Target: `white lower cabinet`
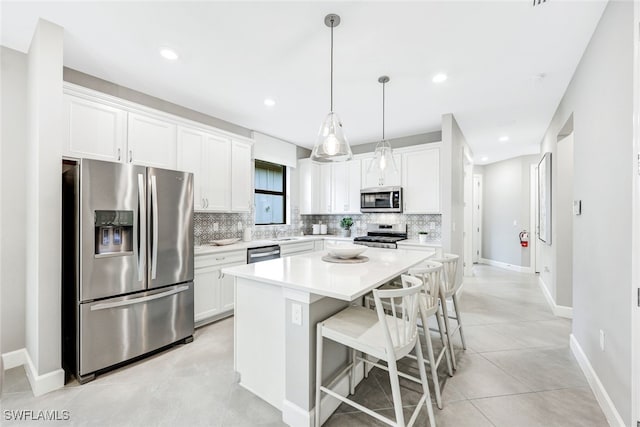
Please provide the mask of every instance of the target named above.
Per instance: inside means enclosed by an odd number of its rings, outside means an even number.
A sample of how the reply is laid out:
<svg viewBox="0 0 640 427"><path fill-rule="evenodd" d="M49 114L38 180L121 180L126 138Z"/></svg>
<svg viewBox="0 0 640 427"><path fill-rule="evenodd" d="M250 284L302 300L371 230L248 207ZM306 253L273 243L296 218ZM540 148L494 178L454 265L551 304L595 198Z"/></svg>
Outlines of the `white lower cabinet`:
<svg viewBox="0 0 640 427"><path fill-rule="evenodd" d="M281 257L296 255L300 254L313 252L315 249L315 241L302 241L304 242L299 242L283 244L280 247Z"/></svg>
<svg viewBox="0 0 640 427"><path fill-rule="evenodd" d="M224 268L246 264L246 250L238 250L216 254L198 255L195 258L194 273L194 320L197 327L233 314L234 304L234 280L232 276L226 276L220 271Z"/></svg>

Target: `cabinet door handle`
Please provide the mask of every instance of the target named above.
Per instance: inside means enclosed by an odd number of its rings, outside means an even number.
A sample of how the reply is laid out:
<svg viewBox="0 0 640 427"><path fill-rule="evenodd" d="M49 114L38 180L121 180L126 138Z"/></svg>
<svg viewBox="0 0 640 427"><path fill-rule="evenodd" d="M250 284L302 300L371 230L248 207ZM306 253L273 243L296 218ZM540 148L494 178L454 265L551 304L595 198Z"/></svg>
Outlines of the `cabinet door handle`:
<svg viewBox="0 0 640 427"><path fill-rule="evenodd" d="M119 147L117 150L117 161L121 161L121 150Z"/></svg>
<svg viewBox="0 0 640 427"><path fill-rule="evenodd" d="M207 209L209 205L208 198L205 198L206 203L206 207Z"/></svg>
<svg viewBox="0 0 640 427"><path fill-rule="evenodd" d="M129 163L132 163L132 150L129 150Z"/></svg>
<svg viewBox="0 0 640 427"><path fill-rule="evenodd" d="M216 261L220 261L225 259L227 257L219 257L215 258Z"/></svg>

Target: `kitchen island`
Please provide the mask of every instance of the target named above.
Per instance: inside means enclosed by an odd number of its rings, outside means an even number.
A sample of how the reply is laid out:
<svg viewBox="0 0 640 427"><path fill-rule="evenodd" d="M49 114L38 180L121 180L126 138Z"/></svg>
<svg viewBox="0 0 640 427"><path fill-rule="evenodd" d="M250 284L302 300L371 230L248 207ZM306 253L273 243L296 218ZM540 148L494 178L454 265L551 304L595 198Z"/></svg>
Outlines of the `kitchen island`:
<svg viewBox="0 0 640 427"><path fill-rule="evenodd" d="M322 251L223 269L221 273L235 277L234 362L234 369L239 373L242 386L282 411L284 422L292 426L310 426L314 425L315 345L316 324L353 303L360 304L365 294L405 272L410 268L433 256L434 252L369 248L363 255L369 258L368 262L356 264L339 264L326 262L321 259L328 252ZM347 349L335 343L327 342L323 369L327 381L347 363ZM329 417L341 402L327 395L323 397L323 420ZM348 379L334 385L335 391L344 395L348 394ZM358 381L364 376L361 364L358 368Z"/></svg>

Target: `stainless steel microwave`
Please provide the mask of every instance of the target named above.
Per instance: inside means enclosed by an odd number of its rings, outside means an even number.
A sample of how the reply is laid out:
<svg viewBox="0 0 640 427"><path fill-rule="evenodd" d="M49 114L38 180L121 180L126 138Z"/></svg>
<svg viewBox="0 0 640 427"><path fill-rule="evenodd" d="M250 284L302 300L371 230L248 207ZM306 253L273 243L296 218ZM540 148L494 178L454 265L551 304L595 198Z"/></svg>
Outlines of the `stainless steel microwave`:
<svg viewBox="0 0 640 427"><path fill-rule="evenodd" d="M360 200L360 212L402 212L403 203L402 198L402 187L375 187L371 188L361 189Z"/></svg>

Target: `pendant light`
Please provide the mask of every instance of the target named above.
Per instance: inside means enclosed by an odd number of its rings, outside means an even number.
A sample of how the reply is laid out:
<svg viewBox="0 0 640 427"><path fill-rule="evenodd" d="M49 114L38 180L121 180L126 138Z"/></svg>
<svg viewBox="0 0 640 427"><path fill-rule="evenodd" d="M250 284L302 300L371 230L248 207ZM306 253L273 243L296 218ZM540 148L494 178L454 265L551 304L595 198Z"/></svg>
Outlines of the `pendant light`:
<svg viewBox="0 0 640 427"><path fill-rule="evenodd" d="M318 162L333 162L346 161L352 159L352 151L342 129L342 124L338 116L333 110L333 29L340 24L340 17L335 14L330 14L326 16L324 21L327 26L331 28L331 45L330 102L330 112L326 117L319 131L318 137L311 155L311 160Z"/></svg>
<svg viewBox="0 0 640 427"><path fill-rule="evenodd" d="M391 145L385 138L385 86L391 79L387 76L382 76L378 78L378 82L382 84L382 140L376 145L375 152L375 160L370 163L368 171L369 172L374 169L379 171L380 176L380 182L384 183L384 178L387 173L397 173L398 171L393 156Z"/></svg>

